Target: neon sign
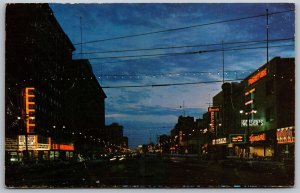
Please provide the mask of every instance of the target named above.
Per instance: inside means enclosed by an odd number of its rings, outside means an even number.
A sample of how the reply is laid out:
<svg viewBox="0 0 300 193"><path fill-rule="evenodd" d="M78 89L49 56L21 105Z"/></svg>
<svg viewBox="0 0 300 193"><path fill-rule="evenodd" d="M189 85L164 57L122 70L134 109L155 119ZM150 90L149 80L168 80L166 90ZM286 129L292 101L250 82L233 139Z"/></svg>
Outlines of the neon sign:
<svg viewBox="0 0 300 193"><path fill-rule="evenodd" d="M257 89L253 88L251 90L245 93L245 96L249 95L249 94L254 92L254 91Z"/></svg>
<svg viewBox="0 0 300 193"><path fill-rule="evenodd" d="M36 150L38 145L38 136L36 135L28 135L27 138L27 150ZM18 138L18 147L19 151L26 150L26 139L25 135L19 135Z"/></svg>
<svg viewBox="0 0 300 193"><path fill-rule="evenodd" d="M211 116L210 115L211 118L210 127L211 131L214 131L214 111L212 111L210 112Z"/></svg>
<svg viewBox="0 0 300 193"><path fill-rule="evenodd" d="M256 127L264 125L263 124L263 120L261 119L250 119L249 122L249 126L254 127L252 126ZM247 127L248 125L248 120L241 120L241 126L243 127Z"/></svg>
<svg viewBox="0 0 300 193"><path fill-rule="evenodd" d="M212 143L213 145L218 144L226 144L227 142L227 138L217 138L219 139L214 140L216 139L212 140Z"/></svg>
<svg viewBox="0 0 300 193"><path fill-rule="evenodd" d="M266 140L266 136L264 132L263 134L259 134L255 135L256 134L251 134L249 137L249 141L252 143L258 141L262 141Z"/></svg>
<svg viewBox="0 0 300 193"><path fill-rule="evenodd" d="M74 146L72 144L68 145L70 144L52 144L52 150L68 150L73 151L74 150Z"/></svg>
<svg viewBox="0 0 300 193"><path fill-rule="evenodd" d="M250 85L256 82L267 75L267 70L265 67L264 69L258 72L252 76L248 79L248 85Z"/></svg>
<svg viewBox="0 0 300 193"><path fill-rule="evenodd" d="M220 108L218 107L208 107L208 111L211 112L216 112L220 111Z"/></svg>
<svg viewBox="0 0 300 193"><path fill-rule="evenodd" d="M245 143L246 141L245 134L230 134L229 137L230 143L235 144Z"/></svg>
<svg viewBox="0 0 300 193"><path fill-rule="evenodd" d="M278 144L290 143L294 143L295 141L295 136L294 138L295 134L294 127L285 127L287 128L283 128L277 129L277 140Z"/></svg>
<svg viewBox="0 0 300 193"><path fill-rule="evenodd" d="M35 109L35 99L34 101L35 96L34 92L35 88L31 87L26 87L23 92L24 92L24 103L25 109L26 121L25 126L26 124L26 129L27 133L34 133L35 125L35 115L34 117Z"/></svg>

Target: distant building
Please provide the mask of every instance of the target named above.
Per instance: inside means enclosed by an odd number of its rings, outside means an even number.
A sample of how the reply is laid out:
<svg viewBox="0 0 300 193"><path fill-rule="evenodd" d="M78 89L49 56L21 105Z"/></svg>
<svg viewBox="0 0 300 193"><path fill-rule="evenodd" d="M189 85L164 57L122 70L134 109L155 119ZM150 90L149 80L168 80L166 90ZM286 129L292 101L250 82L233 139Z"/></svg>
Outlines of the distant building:
<svg viewBox="0 0 300 193"><path fill-rule="evenodd" d="M122 142L121 146L127 148L128 148L128 137L124 136L122 138Z"/></svg>
<svg viewBox="0 0 300 193"><path fill-rule="evenodd" d="M104 132L102 136L106 137L105 138L106 143L109 145L119 146L122 145L123 139L123 126L118 124L119 123L113 123L110 125L106 126Z"/></svg>
<svg viewBox="0 0 300 193"><path fill-rule="evenodd" d="M171 137L165 134L164 135L160 135L159 138L158 142L162 153L170 153L171 143Z"/></svg>
<svg viewBox="0 0 300 193"><path fill-rule="evenodd" d="M172 142L174 146L177 150L175 151L182 152L187 152L192 149L191 145L190 145L192 141L190 141L192 138L192 133L194 132L192 131L196 129L196 124L194 120L194 117L186 116L188 117L180 116L178 117L178 121L174 128L171 131L171 139L173 140Z"/></svg>

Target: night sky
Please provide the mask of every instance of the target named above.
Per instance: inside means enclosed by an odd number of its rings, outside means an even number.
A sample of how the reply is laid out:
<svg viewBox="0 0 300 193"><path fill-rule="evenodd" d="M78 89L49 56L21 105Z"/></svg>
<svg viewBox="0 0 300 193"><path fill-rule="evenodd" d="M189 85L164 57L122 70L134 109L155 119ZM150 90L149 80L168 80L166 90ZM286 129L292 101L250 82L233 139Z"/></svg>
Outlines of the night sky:
<svg viewBox="0 0 300 193"><path fill-rule="evenodd" d="M252 42L236 44L235 42L266 40L266 16L188 28L121 39L106 40L112 38L185 27L264 14L268 8L269 13L278 12L294 9L293 4L159 4L50 4L59 23L76 48L73 58L88 58L101 86L105 87L131 85L148 85L222 81L222 52L218 51L222 48L221 42L224 41L224 49L225 79L239 79L244 78L267 61L266 48L254 49L239 49L244 48L266 47L266 42ZM208 103L212 103L212 97L220 91L222 82L212 83L155 87L121 88L104 88L107 98L105 102L106 125L116 122L124 126L124 135L128 135L130 148L156 140L157 136L170 133L180 115L193 116L197 118L202 118L202 114L207 111ZM295 33L294 18L294 12L288 12L269 16L269 40L273 40L293 38ZM293 45L293 40L269 41L269 60L276 56L285 57L295 57L294 46L275 47L285 45ZM211 51L198 54L184 54L142 57L141 55L150 55L170 53L183 53L209 50ZM81 40L80 25L80 16L82 21L82 52L85 53L124 50L120 52L85 54L80 55L80 44ZM166 47L174 47L169 49L141 50L151 48L164 48ZM85 42L107 39L104 41L99 41L92 43ZM138 57L123 57L125 56L140 56ZM122 58L108 58L106 57L121 57Z"/></svg>

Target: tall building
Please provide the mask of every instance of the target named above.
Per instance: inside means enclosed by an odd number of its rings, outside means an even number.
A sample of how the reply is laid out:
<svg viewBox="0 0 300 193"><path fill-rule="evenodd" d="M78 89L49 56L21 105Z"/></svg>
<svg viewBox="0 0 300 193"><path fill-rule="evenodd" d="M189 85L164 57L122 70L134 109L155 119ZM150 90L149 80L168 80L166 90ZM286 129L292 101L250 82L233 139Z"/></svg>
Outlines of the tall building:
<svg viewBox="0 0 300 193"><path fill-rule="evenodd" d="M224 83L222 86L222 91L213 97L213 107L209 108L210 116L210 131L213 135L212 144L213 150L219 158L227 156L235 156L251 158L256 157L265 157L276 158L289 157L294 155L294 147L295 103L295 69L294 58L284 58L276 57L253 72L240 83ZM206 113L204 117L209 115Z"/></svg>
<svg viewBox="0 0 300 193"><path fill-rule="evenodd" d="M187 152L192 149L191 145L192 141L192 136L193 130L196 131L194 130L198 127L197 126L194 120L194 117L186 116L179 116L178 119L178 121L174 128L171 131L171 138L174 145L177 149L175 150L178 152Z"/></svg>
<svg viewBox="0 0 300 193"><path fill-rule="evenodd" d="M107 143L107 145L116 146L120 146L122 145L123 137L123 126L118 124L119 123L113 123L107 126L106 126L104 131L103 136L105 136L105 140Z"/></svg>
<svg viewBox="0 0 300 193"><path fill-rule="evenodd" d="M72 60L72 53L75 49L70 40L59 25L48 4L8 4L6 8L6 41L5 45L6 51L5 103L6 113L5 141L6 161L10 161L12 157L20 161L28 159L37 160L74 159L74 153L83 153L88 149L92 152L98 148L103 140L101 129L105 128L104 111L104 100L106 96L94 75L90 63L86 60Z"/></svg>
<svg viewBox="0 0 300 193"><path fill-rule="evenodd" d="M72 65L72 52L75 48L60 26L55 18L51 9L47 4L8 4L6 7L6 42L5 46L6 50L6 126L6 140L16 144L17 149L7 149L7 155L16 154L21 160L26 152L31 159L54 159L60 155L55 151L62 149L73 151L73 144L57 144L55 141L58 134L62 132L65 127L65 120L63 119L64 81L59 80L64 77L65 68Z"/></svg>
<svg viewBox="0 0 300 193"><path fill-rule="evenodd" d="M268 157L289 156L294 155L294 136L295 114L295 62L294 58L284 58L276 57L261 67L242 81L244 88L243 95L244 99L243 103L244 107L242 115L241 125L245 130L245 132L248 136L249 156L261 156Z"/></svg>
<svg viewBox="0 0 300 193"><path fill-rule="evenodd" d="M67 135L74 141L76 152L82 152L92 154L96 151L102 151L104 144L102 143L104 139L101 132L105 126L105 100L106 96L92 70L91 64L85 59L72 60L72 66L66 69L66 74L69 75L64 94L65 94L65 101L64 118L66 122L66 129L65 135Z"/></svg>

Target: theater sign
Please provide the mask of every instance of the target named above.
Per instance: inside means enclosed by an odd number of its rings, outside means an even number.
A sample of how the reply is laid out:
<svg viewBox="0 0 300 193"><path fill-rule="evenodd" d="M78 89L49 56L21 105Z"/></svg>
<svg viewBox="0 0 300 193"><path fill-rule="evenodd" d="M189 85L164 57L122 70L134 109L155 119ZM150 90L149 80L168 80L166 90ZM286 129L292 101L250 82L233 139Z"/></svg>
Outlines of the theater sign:
<svg viewBox="0 0 300 193"><path fill-rule="evenodd" d="M295 132L294 127L287 127L283 128L277 129L277 140L278 144L294 143L295 141Z"/></svg>

